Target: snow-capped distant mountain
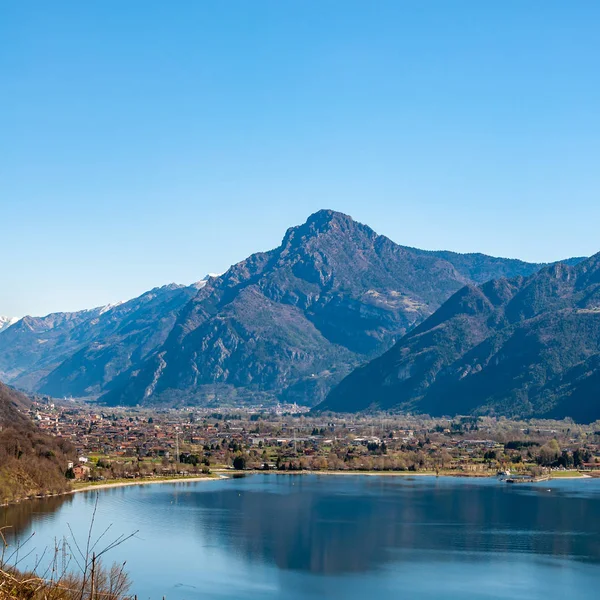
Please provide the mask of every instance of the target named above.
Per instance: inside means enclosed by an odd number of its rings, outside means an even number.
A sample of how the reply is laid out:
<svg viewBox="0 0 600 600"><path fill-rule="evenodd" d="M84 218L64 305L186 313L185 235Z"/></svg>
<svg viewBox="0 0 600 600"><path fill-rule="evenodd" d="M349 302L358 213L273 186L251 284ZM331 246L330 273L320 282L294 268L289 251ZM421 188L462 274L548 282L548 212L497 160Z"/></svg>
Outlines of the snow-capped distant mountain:
<svg viewBox="0 0 600 600"><path fill-rule="evenodd" d="M0 380L28 391L42 391L57 397L73 395L87 397L104 391L104 386L126 370L135 369L136 364L164 342L171 330L180 309L199 292L197 287L169 284L151 290L129 301L75 312L52 313L43 317L25 316L12 326L0 332Z"/></svg>
<svg viewBox="0 0 600 600"><path fill-rule="evenodd" d="M0 331L1 331L9 327L18 321L19 319L15 317L12 317L0 316Z"/></svg>
<svg viewBox="0 0 600 600"><path fill-rule="evenodd" d="M211 278L216 278L220 277L223 273L208 273L204 278L199 281L192 284L195 288L199 290L203 288Z"/></svg>

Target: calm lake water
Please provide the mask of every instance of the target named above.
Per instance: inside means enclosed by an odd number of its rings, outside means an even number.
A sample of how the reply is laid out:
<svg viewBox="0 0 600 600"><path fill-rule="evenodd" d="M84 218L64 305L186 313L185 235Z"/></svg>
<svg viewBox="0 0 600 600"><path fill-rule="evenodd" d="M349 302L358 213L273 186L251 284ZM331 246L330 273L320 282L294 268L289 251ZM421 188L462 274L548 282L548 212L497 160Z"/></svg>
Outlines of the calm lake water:
<svg viewBox="0 0 600 600"><path fill-rule="evenodd" d="M366 598L471 599L587 599L596 597L600 588L600 480L558 480L537 484L511 485L492 480L418 477L316 476L257 475L238 479L106 489L98 492L97 535L112 523L109 538L139 530L138 535L110 553L109 560L126 561L138 598L197 599L362 599ZM0 521L12 524L21 539L36 532L26 549L36 549L24 562L31 561L57 538L69 537L69 523L80 543L85 541L97 493L81 493L69 497L29 503L1 510Z"/></svg>

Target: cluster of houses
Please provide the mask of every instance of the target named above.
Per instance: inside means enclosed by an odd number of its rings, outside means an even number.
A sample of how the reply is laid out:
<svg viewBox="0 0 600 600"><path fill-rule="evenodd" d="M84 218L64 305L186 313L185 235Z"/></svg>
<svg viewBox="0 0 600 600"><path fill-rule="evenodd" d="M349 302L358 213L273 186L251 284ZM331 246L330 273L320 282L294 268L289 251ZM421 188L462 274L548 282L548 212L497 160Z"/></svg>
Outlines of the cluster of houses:
<svg viewBox="0 0 600 600"><path fill-rule="evenodd" d="M274 456L312 459L334 455L334 464L362 456L374 455L399 456L403 453L419 454L421 463L433 464L465 471L484 471L490 468L488 456L512 458L500 440L508 435L544 441L559 437L562 444L578 447L584 445L595 458L584 466L591 469L600 466L600 433L597 440L591 432L573 437L573 432L562 434L558 428L523 429L521 424L516 424L508 434L505 423L499 424L491 420L463 426L459 421L395 417L315 417L304 414L282 414L281 409L257 413L250 409L235 409L218 413L208 409L181 410L117 409L102 409L93 405L71 403L59 404L47 398L32 404L31 415L47 434L68 439L80 454L79 460L70 466L76 479L86 479L90 476L91 464L86 457L103 457L173 462L175 456L183 457L209 455L222 465L239 451L264 458L264 468L274 468Z"/></svg>

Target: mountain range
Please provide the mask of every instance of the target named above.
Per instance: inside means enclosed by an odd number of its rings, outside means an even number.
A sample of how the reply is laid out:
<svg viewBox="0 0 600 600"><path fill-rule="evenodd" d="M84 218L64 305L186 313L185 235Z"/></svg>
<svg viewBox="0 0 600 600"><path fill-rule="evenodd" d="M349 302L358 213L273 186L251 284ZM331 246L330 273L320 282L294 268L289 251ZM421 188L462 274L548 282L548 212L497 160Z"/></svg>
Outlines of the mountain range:
<svg viewBox="0 0 600 600"><path fill-rule="evenodd" d="M312 215L303 225L289 229L279 247L269 252L256 254L230 268L223 276L211 280L183 309L165 343L141 367L123 377L126 384L113 386L100 400L109 404L239 402L245 400L269 402L275 400L313 404L324 398L329 389L364 360L378 355L402 335L430 314L452 293L470 281L485 279L490 271L528 274L538 269L538 265L474 255L454 255L446 252L447 257L400 246L341 213L325 210Z"/></svg>
<svg viewBox="0 0 600 600"><path fill-rule="evenodd" d="M389 351L355 371L336 387L317 409L351 412L372 408L401 410L440 415L480 413L523 417L572 418L579 422L590 422L600 419L600 253L575 265L559 264L548 266L528 277L502 278L478 286L468 285L457 292L430 317L406 335Z"/></svg>
<svg viewBox="0 0 600 600"><path fill-rule="evenodd" d="M79 397L96 396L119 374L140 363L163 343L175 321L177 313L197 292L200 285L184 286L173 284L154 289L130 301L116 305L69 313L54 313L44 317L25 317L0 333L0 379L29 392L39 392L55 396L74 396Z"/></svg>
<svg viewBox="0 0 600 600"><path fill-rule="evenodd" d="M398 245L344 214L324 209L310 216L304 224L288 229L279 248L250 256L219 276L213 276L194 286L171 285L157 288L123 304L73 313L60 313L41 318L25 317L0 333L0 378L26 390L57 396L94 397L107 404L178 404L285 401L313 405L325 399L329 391L356 367L381 355L424 321L460 289L476 290L487 281L512 277L524 281L545 266L484 255L422 250ZM335 391L324 406L353 410L353 405L341 406ZM580 259L571 259L566 266L577 264Z"/></svg>

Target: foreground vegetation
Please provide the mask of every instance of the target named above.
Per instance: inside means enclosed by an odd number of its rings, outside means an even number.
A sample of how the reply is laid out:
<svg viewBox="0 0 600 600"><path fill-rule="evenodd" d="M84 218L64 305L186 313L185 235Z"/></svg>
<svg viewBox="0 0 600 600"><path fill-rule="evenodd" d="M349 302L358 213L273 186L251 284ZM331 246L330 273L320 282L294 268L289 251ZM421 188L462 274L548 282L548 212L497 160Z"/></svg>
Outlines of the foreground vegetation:
<svg viewBox="0 0 600 600"><path fill-rule="evenodd" d="M137 532L110 539L106 537L110 526L94 538L94 526L98 500L97 496L91 518L89 529L85 540L79 540L69 525L69 537L42 552L29 571L21 567L24 560L32 555L27 546L34 534L22 541L16 535L13 542L10 533L11 527L0 527L0 600L127 600L131 582L125 570L125 564L114 564L109 568L104 566L103 557L112 550L134 536Z"/></svg>
<svg viewBox="0 0 600 600"><path fill-rule="evenodd" d="M6 567L0 569L0 599L5 600L13 599L18 600L123 600L128 597L128 592L131 584L121 567L114 565L108 570L99 565L95 570L94 579L90 577L84 580L81 576L63 573L58 577L48 579L29 573L21 573L17 570Z"/></svg>

